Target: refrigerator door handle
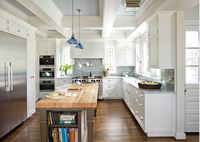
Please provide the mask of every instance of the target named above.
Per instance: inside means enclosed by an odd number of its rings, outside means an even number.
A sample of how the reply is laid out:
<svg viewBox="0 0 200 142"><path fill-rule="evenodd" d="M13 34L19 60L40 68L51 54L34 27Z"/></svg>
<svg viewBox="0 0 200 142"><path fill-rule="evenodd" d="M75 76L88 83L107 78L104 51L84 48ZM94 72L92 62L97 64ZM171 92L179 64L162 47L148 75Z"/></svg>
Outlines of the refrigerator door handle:
<svg viewBox="0 0 200 142"><path fill-rule="evenodd" d="M10 67L9 65L10 69L10 89L12 92L13 88L13 71L11 62L9 63Z"/></svg>
<svg viewBox="0 0 200 142"><path fill-rule="evenodd" d="M10 92L10 63L6 62L5 65L5 92Z"/></svg>

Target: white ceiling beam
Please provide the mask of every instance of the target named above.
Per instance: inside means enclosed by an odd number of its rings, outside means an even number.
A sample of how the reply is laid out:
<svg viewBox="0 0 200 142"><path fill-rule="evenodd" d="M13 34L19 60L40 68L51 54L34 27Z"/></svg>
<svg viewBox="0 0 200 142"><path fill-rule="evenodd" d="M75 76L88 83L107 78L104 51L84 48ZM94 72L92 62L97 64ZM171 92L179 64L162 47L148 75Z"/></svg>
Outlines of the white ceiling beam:
<svg viewBox="0 0 200 142"><path fill-rule="evenodd" d="M81 22L80 20L81 23L80 27L83 28L91 28L102 27L102 18L99 16L81 16L80 18ZM63 29L64 28L70 28L70 30L72 26L71 23L72 25L71 19L72 21L72 17L70 16L64 16L62 22ZM74 16L74 29L78 29L79 27L79 25L78 16Z"/></svg>
<svg viewBox="0 0 200 142"><path fill-rule="evenodd" d="M103 26L102 37L104 38L108 38L110 35L112 31L112 28L114 24L115 20L117 16L117 12L118 12L121 2L121 0L104 0L103 3Z"/></svg>
<svg viewBox="0 0 200 142"><path fill-rule="evenodd" d="M42 20L50 26L55 28L55 30L59 32L59 33L65 37L65 33L63 32L62 25L62 19L63 15L60 11L56 6L52 0L15 0L18 2L22 5L28 9Z"/></svg>

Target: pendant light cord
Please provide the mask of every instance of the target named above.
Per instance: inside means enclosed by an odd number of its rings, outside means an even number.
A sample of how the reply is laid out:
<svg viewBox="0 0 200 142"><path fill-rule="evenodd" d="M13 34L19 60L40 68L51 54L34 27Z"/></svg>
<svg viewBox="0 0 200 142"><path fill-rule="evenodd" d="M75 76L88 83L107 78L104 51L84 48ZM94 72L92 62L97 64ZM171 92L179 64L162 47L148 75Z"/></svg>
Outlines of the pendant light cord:
<svg viewBox="0 0 200 142"><path fill-rule="evenodd" d="M79 15L79 44L80 42L80 15L81 9L78 9Z"/></svg>
<svg viewBox="0 0 200 142"><path fill-rule="evenodd" d="M74 35L73 28L74 27L73 24L74 17L73 10L74 4L74 0L72 0L72 35Z"/></svg>

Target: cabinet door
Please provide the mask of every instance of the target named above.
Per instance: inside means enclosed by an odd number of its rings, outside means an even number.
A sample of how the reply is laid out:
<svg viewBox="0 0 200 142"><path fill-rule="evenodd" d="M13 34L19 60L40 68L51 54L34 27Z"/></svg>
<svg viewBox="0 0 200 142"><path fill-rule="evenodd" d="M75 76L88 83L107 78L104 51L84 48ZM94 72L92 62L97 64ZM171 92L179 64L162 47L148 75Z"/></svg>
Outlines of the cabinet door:
<svg viewBox="0 0 200 142"><path fill-rule="evenodd" d="M0 30L7 31L8 31L9 27L8 29L8 20L0 15Z"/></svg>
<svg viewBox="0 0 200 142"><path fill-rule="evenodd" d="M39 55L55 55L56 53L56 40L40 40L38 44L39 44Z"/></svg>
<svg viewBox="0 0 200 142"><path fill-rule="evenodd" d="M118 57L117 61L118 59L117 66L133 66L135 65L134 54L134 50L133 48L129 48L125 47L123 48L118 48Z"/></svg>
<svg viewBox="0 0 200 142"><path fill-rule="evenodd" d="M26 38L27 34L26 36L26 29L24 27L20 26L17 24L11 21L9 23L9 32L10 32L16 35Z"/></svg>
<svg viewBox="0 0 200 142"><path fill-rule="evenodd" d="M102 42L94 42L92 45L92 49L93 57L98 58L104 58L104 43Z"/></svg>
<svg viewBox="0 0 200 142"><path fill-rule="evenodd" d="M27 42L27 63L31 63L32 64L27 64L27 117L30 117L34 112L35 114L35 108L36 92L36 87L35 70L35 42L37 42L33 39L28 39Z"/></svg>

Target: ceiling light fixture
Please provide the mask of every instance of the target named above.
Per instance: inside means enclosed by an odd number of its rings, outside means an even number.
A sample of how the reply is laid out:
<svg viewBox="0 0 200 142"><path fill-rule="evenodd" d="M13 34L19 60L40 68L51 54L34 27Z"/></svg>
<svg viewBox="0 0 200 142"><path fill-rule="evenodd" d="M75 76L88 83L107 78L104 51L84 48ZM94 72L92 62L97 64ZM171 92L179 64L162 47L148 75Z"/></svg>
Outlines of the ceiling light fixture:
<svg viewBox="0 0 200 142"><path fill-rule="evenodd" d="M80 41L80 15L81 9L77 9L77 10L79 13L79 43L74 47L77 48L84 49L84 48Z"/></svg>
<svg viewBox="0 0 200 142"><path fill-rule="evenodd" d="M71 38L66 42L69 44L78 44L78 40L74 37L74 32L73 30L74 26L73 24L74 16L73 12L74 8L73 10L74 2L73 0L72 1L72 34Z"/></svg>

